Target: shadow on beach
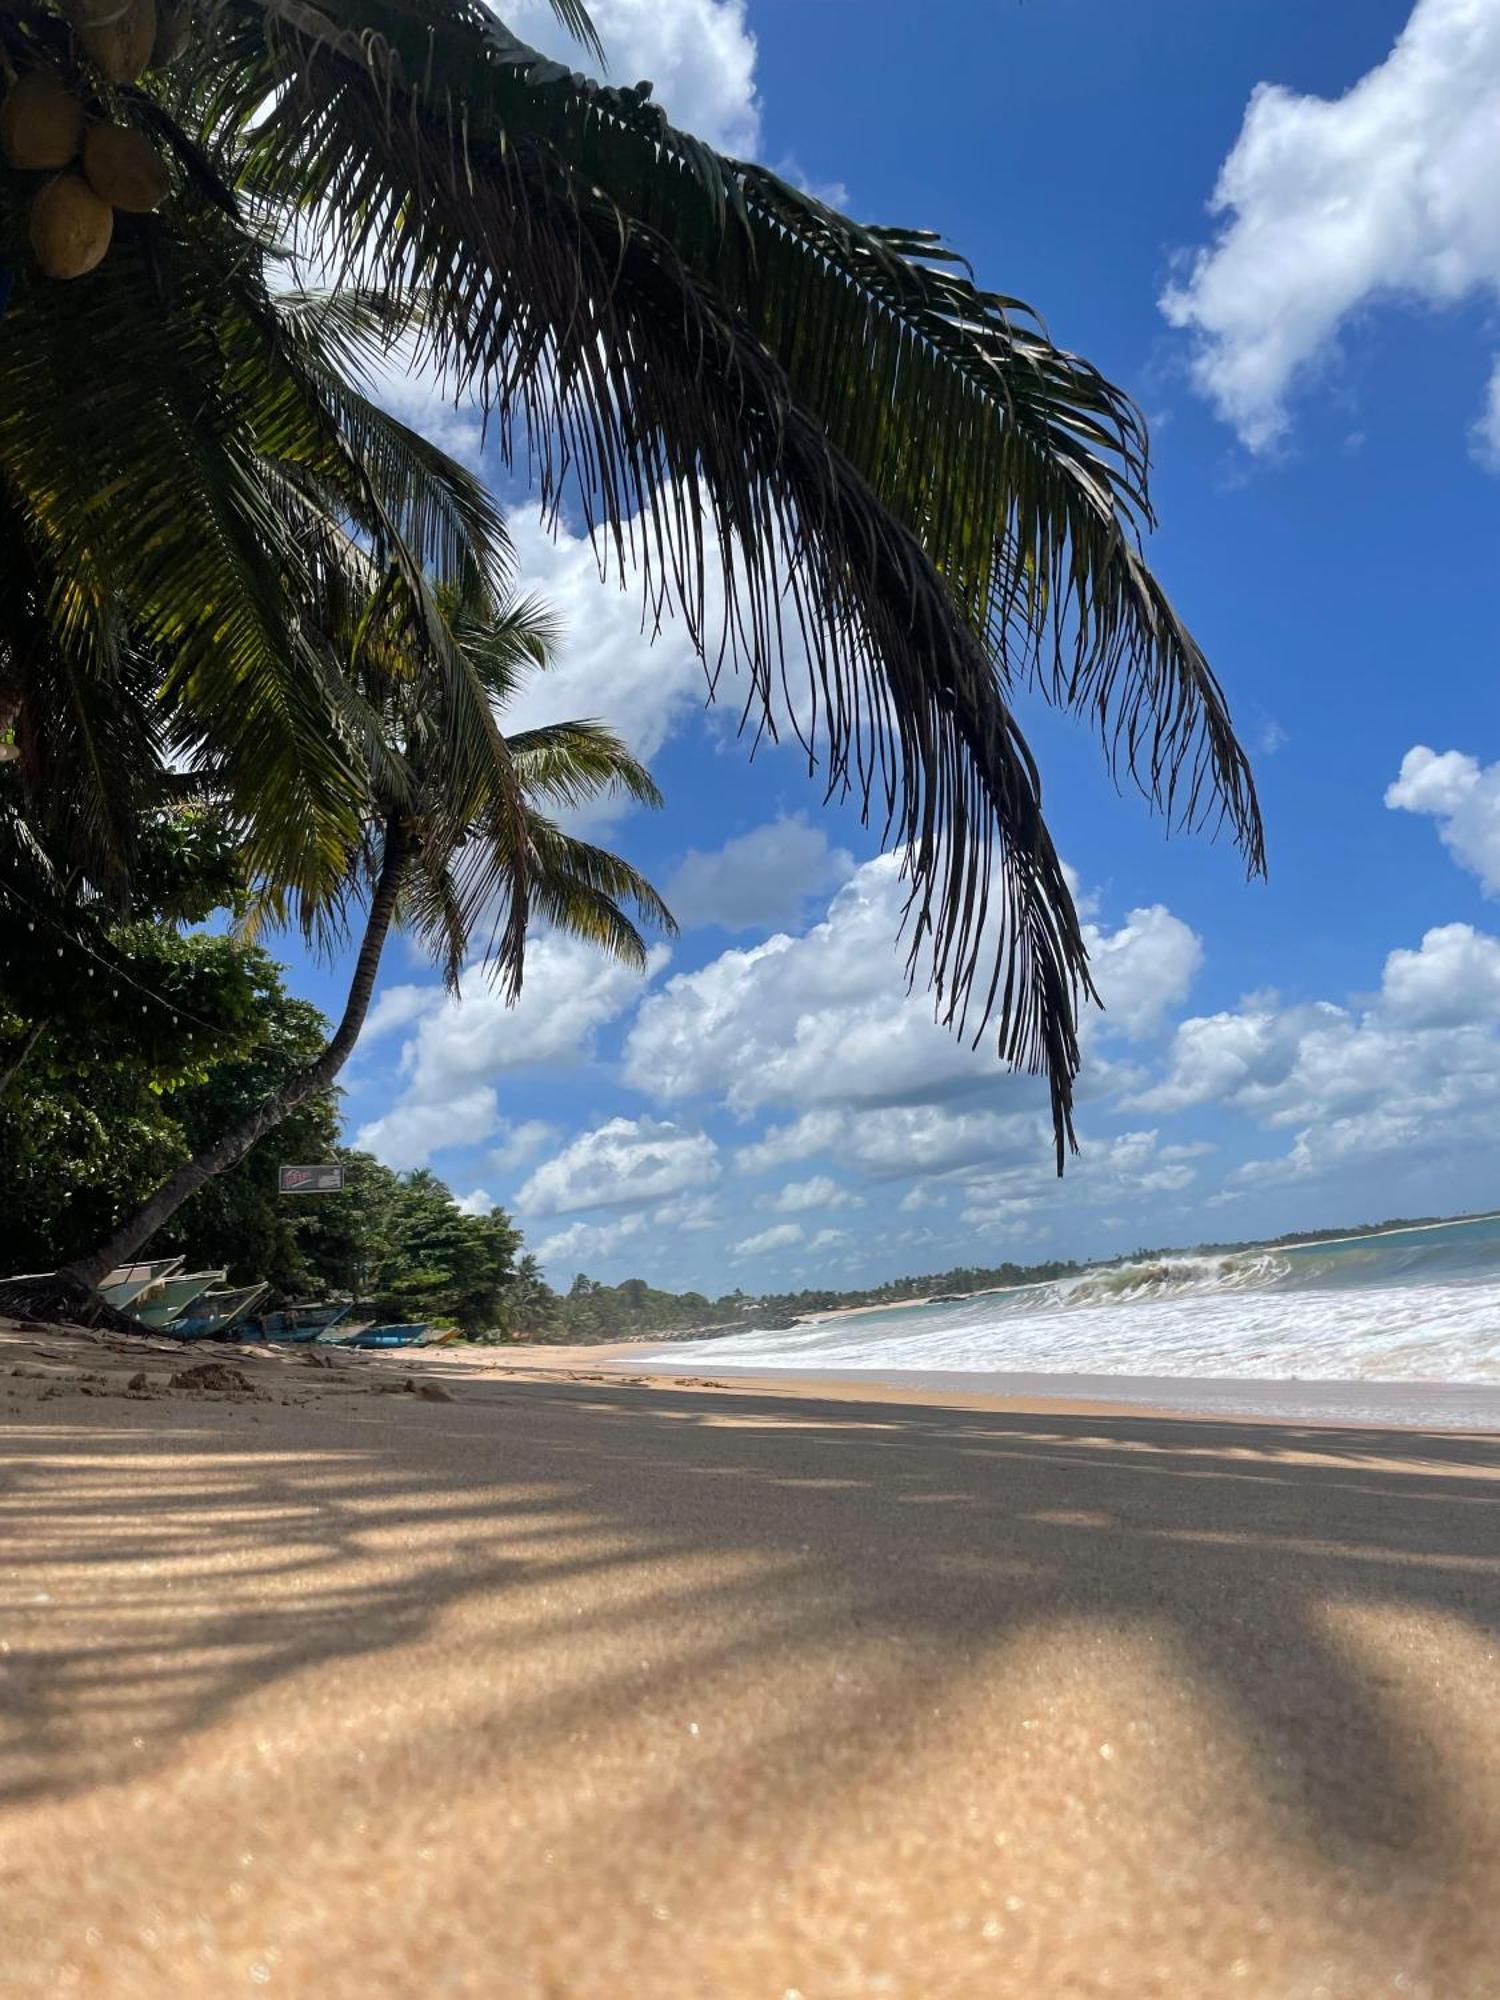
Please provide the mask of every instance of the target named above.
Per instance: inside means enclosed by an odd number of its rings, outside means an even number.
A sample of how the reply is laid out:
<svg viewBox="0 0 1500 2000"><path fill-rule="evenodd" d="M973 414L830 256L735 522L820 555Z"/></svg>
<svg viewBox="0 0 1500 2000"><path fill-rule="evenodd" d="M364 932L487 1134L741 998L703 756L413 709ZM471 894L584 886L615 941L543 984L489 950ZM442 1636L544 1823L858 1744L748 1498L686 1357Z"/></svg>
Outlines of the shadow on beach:
<svg viewBox="0 0 1500 2000"><path fill-rule="evenodd" d="M449 1797L576 1753L596 1733L652 1715L734 1716L721 1753L707 1741L693 1770L745 1833L773 1809L758 1774L807 1768L821 1792L889 1783L946 1706L1003 1699L1007 1673L1030 1674L1043 1729L1050 1700L1025 1651L1032 1635L1061 1636L1062 1680L1111 1635L1156 1649L1218 1729L1281 1845L1376 1897L1395 1922L1413 1921L1477 1840L1474 1802L1455 1797L1413 1676L1358 1636L1364 1614L1467 1633L1484 1660L1500 1627L1500 1438L1100 1415L1035 1415L647 1386L473 1380L442 1409L381 1398L285 1413L160 1409L39 1422L11 1439L3 1486L7 1634L0 1799L12 1812L170 1773L206 1733L253 1699L262 1718L294 1676L332 1665L339 1675L322 1696L332 1754L340 1695L398 1718L411 1768L441 1771ZM424 1706L419 1644L449 1624L463 1669L463 1700ZM595 1836L628 1839L631 1816L595 1801ZM674 1765L656 1780L656 1805L689 1782ZM768 1679L786 1698L751 1696Z"/></svg>

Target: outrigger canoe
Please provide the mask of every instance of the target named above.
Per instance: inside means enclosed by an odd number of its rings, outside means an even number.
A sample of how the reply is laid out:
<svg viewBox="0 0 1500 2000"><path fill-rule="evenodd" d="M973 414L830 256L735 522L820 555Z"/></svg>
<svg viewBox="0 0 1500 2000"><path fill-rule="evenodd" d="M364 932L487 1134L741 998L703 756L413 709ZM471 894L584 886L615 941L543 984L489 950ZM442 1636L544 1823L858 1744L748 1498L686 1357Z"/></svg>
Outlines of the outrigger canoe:
<svg viewBox="0 0 1500 2000"><path fill-rule="evenodd" d="M137 1299L128 1309L132 1317L156 1331L172 1331L172 1325L201 1295L222 1284L226 1276L225 1268L191 1273L178 1272L161 1282L141 1299Z"/></svg>
<svg viewBox="0 0 1500 2000"><path fill-rule="evenodd" d="M172 1276L180 1271L185 1259L182 1255L169 1258L140 1262L118 1266L109 1272L96 1288L99 1295L110 1305L120 1310L129 1310L139 1301L149 1297Z"/></svg>
<svg viewBox="0 0 1500 2000"><path fill-rule="evenodd" d="M428 1323L372 1325L341 1338L331 1344L363 1349L396 1348L419 1344L429 1330Z"/></svg>
<svg viewBox="0 0 1500 2000"><path fill-rule="evenodd" d="M353 1309L352 1302L333 1303L317 1302L290 1305L276 1312L262 1314L241 1324L239 1337L249 1340L257 1339L279 1344L307 1344L326 1338L331 1329L342 1322Z"/></svg>
<svg viewBox="0 0 1500 2000"><path fill-rule="evenodd" d="M269 1282L261 1281L239 1289L207 1291L200 1296L195 1310L161 1329L168 1337L183 1340L236 1338L235 1326L270 1290Z"/></svg>

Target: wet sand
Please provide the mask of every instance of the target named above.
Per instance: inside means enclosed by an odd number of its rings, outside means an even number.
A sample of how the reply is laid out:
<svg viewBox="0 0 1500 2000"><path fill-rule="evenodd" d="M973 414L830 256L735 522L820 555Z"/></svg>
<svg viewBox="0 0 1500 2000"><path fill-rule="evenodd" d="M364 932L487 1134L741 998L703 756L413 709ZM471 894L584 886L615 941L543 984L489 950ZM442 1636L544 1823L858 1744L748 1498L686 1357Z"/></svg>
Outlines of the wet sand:
<svg viewBox="0 0 1500 2000"><path fill-rule="evenodd" d="M0 1990L142 1995L665 1997L1251 1995L1264 2000L1493 1996L1500 1950L1500 1437L1017 1406L756 1385L693 1386L608 1373L596 1353L536 1358L225 1356L250 1386L221 1395L167 1385L184 1355L0 1330Z"/></svg>

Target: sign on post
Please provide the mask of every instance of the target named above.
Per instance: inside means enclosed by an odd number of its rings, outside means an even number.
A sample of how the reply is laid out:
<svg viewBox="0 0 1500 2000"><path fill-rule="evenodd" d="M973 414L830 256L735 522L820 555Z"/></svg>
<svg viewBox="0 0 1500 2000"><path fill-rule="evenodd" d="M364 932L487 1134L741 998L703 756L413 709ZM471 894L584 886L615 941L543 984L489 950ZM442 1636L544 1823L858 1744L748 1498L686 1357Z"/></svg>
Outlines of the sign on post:
<svg viewBox="0 0 1500 2000"><path fill-rule="evenodd" d="M311 1165L282 1165L279 1169L279 1193L286 1194L324 1193L342 1191L344 1184L344 1166L340 1163Z"/></svg>

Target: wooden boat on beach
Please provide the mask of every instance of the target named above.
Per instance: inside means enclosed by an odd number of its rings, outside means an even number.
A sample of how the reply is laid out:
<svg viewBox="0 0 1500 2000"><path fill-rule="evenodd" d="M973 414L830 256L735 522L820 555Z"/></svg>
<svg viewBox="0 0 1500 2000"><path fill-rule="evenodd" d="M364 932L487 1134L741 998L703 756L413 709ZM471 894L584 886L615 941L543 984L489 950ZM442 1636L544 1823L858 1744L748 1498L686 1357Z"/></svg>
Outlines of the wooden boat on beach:
<svg viewBox="0 0 1500 2000"><path fill-rule="evenodd" d="M109 1272L95 1289L105 1302L120 1310L130 1311L139 1301L152 1295L170 1277L180 1271L185 1259L180 1255L164 1259L150 1260L117 1266Z"/></svg>
<svg viewBox="0 0 1500 2000"><path fill-rule="evenodd" d="M339 1302L313 1302L289 1305L278 1311L259 1315L242 1323L239 1337L248 1340L262 1340L277 1344L308 1344L327 1337L332 1328L346 1319L353 1309L352 1301Z"/></svg>
<svg viewBox="0 0 1500 2000"><path fill-rule="evenodd" d="M162 1281L127 1308L132 1316L154 1331L172 1331L172 1325L201 1295L224 1283L227 1271L221 1269L191 1273L178 1272Z"/></svg>
<svg viewBox="0 0 1500 2000"><path fill-rule="evenodd" d="M237 1337L236 1325L270 1290L269 1282L260 1281L242 1288L210 1290L200 1295L194 1311L161 1328L168 1337L184 1340L209 1339L228 1339Z"/></svg>
<svg viewBox="0 0 1500 2000"><path fill-rule="evenodd" d="M401 1323L369 1326L341 1338L331 1344L363 1349L397 1348L419 1344L430 1330L427 1323Z"/></svg>

